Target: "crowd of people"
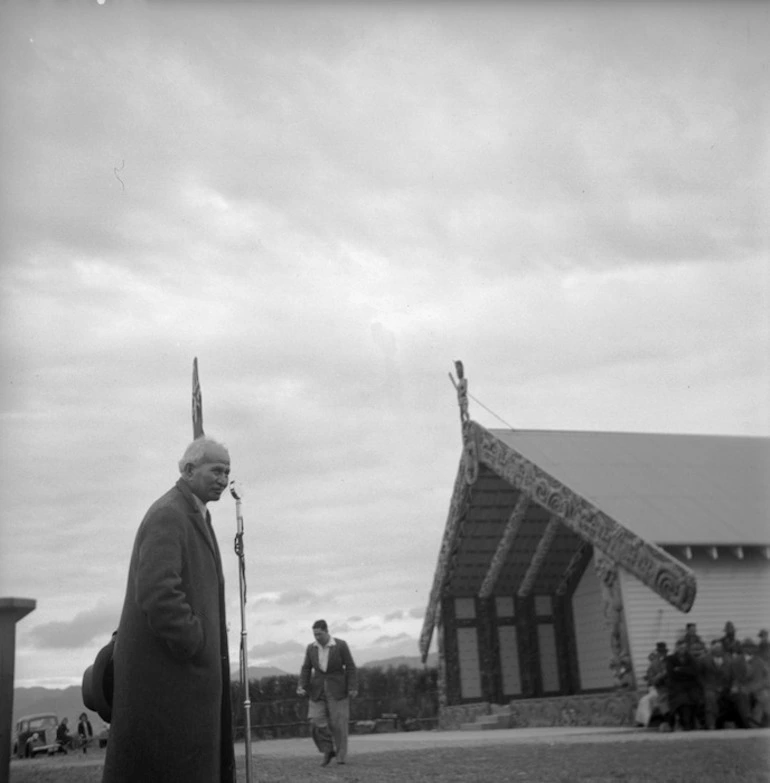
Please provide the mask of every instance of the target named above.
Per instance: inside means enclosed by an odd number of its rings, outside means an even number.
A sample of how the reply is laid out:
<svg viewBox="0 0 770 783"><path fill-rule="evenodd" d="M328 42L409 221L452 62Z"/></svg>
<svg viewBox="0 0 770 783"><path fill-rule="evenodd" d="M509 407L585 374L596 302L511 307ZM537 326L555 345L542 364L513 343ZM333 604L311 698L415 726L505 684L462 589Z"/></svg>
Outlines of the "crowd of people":
<svg viewBox="0 0 770 783"><path fill-rule="evenodd" d="M666 642L658 642L648 657L649 665L645 678L649 691L639 702L636 714L637 724L665 731L702 729L711 730L729 727L742 728L767 727L770 723L770 646L767 629L758 632L758 641L750 637L739 641L733 623L726 622L723 637L713 639L707 647L698 634L695 623L688 623L684 632L676 641L674 652L669 652Z"/></svg>

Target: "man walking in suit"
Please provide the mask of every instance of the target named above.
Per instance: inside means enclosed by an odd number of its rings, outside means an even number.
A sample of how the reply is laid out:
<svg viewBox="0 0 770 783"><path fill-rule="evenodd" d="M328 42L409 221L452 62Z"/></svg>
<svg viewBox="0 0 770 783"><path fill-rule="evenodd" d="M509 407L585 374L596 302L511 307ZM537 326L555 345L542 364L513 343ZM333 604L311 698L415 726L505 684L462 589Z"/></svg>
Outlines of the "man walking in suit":
<svg viewBox="0 0 770 783"><path fill-rule="evenodd" d="M347 752L349 713L349 698L357 696L357 670L348 646L344 640L332 637L328 631L326 620L317 620L312 627L315 641L308 646L300 674L297 692L300 696L309 695L308 717L310 721L313 740L323 756L322 766L328 765L335 756L338 764L344 764Z"/></svg>

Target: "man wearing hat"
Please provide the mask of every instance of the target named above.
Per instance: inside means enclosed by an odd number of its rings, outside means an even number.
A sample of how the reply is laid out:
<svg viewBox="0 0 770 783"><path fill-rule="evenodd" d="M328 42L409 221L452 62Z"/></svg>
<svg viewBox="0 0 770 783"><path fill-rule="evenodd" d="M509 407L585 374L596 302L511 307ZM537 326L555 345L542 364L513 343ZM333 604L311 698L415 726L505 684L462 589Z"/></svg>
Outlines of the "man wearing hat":
<svg viewBox="0 0 770 783"><path fill-rule="evenodd" d="M746 638L741 644L741 654L734 657L732 664L732 670L733 682L731 691L743 728L755 727L764 725L770 715L770 676L767 666L757 655L758 647L752 638Z"/></svg>
<svg viewBox="0 0 770 783"><path fill-rule="evenodd" d="M114 648L114 684L110 733L102 783L134 783L156 781L167 783L234 783L235 771L230 698L230 674L225 615L224 584L220 554L206 503L218 500L228 484L230 460L226 447L204 435L190 444L178 464L181 475L175 486L151 506L138 528L129 567L126 593Z"/></svg>
<svg viewBox="0 0 770 783"><path fill-rule="evenodd" d="M696 661L688 651L686 638L682 636L676 642L674 653L666 657L666 667L669 705L670 712L667 718L669 726L673 729L678 718L682 729L686 731L692 730L695 726L695 717L700 701L700 684L698 680Z"/></svg>

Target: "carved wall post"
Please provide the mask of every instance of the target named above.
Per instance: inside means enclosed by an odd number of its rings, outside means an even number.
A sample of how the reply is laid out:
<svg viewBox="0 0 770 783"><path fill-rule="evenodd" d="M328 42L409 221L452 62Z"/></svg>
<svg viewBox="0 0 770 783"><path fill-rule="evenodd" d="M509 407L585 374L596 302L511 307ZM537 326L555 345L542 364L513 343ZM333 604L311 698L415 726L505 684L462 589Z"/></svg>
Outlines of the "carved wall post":
<svg viewBox="0 0 770 783"><path fill-rule="evenodd" d="M629 652L622 597L620 589L618 570L617 564L595 549L595 570L601 586L604 617L610 632L610 646L611 652L610 665L620 687L633 687L634 683L633 669Z"/></svg>
<svg viewBox="0 0 770 783"><path fill-rule="evenodd" d="M444 629L444 625L440 619L436 627L437 644L437 682L438 698L439 718L448 705L447 697L446 682L447 676L445 658Z"/></svg>
<svg viewBox="0 0 770 783"><path fill-rule="evenodd" d="M540 691L540 681L539 648L534 600L532 595L521 599L517 594L514 598L515 602L515 618L517 633L522 696L527 697L537 696Z"/></svg>
<svg viewBox="0 0 770 783"><path fill-rule="evenodd" d="M457 632L457 627L454 598L448 597L441 600L441 612L443 632L443 655L445 670L445 684L447 704L451 706L459 703L461 699L461 686Z"/></svg>
<svg viewBox="0 0 770 783"><path fill-rule="evenodd" d="M575 638L574 620L571 599L559 594L553 596L553 609L554 623L557 639L557 658L560 682L565 693L570 694L576 693L579 689L579 669Z"/></svg>
<svg viewBox="0 0 770 783"><path fill-rule="evenodd" d="M494 598L476 598L476 605L478 624L478 630L481 654L480 658L481 674L482 698L491 703L497 703L502 693L499 645L497 629L497 619Z"/></svg>

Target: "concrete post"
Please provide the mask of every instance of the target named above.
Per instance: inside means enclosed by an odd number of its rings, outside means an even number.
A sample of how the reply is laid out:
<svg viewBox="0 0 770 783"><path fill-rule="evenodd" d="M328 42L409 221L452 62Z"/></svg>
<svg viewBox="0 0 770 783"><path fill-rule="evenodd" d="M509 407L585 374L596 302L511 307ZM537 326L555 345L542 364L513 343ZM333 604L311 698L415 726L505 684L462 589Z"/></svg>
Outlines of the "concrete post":
<svg viewBox="0 0 770 783"><path fill-rule="evenodd" d="M36 600L3 596L0 600L0 783L9 783L12 734L15 651L16 623L36 608Z"/></svg>

